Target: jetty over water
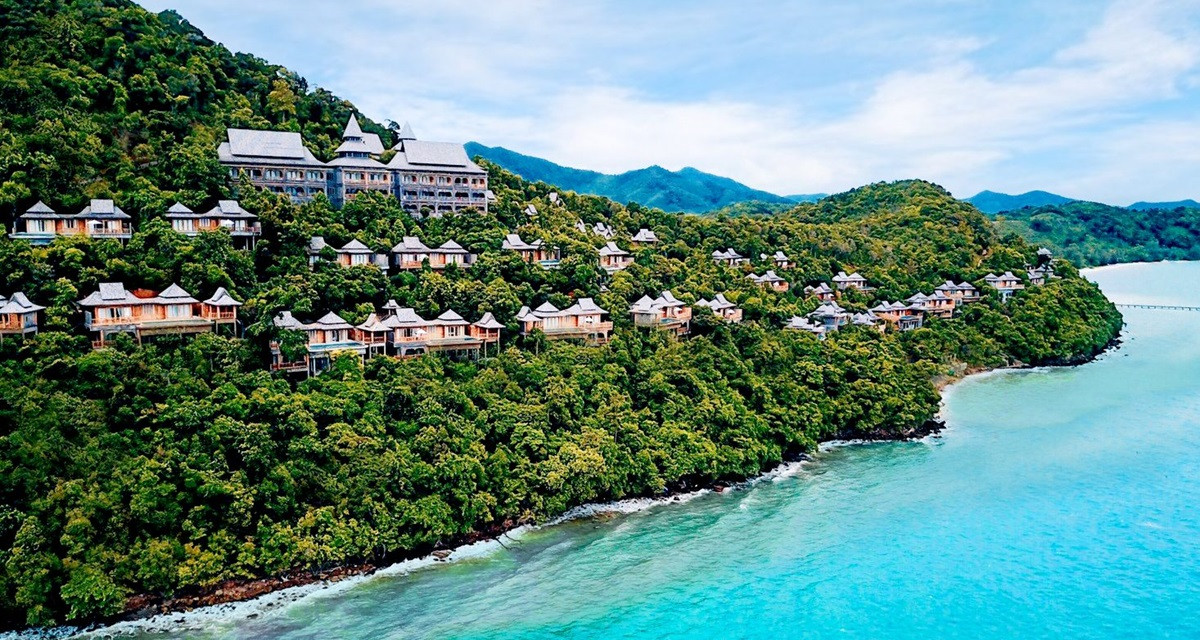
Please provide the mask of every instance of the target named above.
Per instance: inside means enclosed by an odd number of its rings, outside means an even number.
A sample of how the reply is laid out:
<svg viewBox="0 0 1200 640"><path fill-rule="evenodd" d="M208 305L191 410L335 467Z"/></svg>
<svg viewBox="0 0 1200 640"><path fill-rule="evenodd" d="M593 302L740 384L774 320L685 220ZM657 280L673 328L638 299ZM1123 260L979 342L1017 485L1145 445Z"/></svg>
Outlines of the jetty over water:
<svg viewBox="0 0 1200 640"><path fill-rule="evenodd" d="M1124 308L1158 310L1185 311L1200 312L1200 306L1166 305L1143 304L1121 303L1114 303L1116 307Z"/></svg>

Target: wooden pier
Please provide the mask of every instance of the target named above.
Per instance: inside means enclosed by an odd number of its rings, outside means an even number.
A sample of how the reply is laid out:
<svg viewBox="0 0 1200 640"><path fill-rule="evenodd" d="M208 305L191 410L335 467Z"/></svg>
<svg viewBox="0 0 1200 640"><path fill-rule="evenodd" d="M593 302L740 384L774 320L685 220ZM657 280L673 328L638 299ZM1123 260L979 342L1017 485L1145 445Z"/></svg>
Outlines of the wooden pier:
<svg viewBox="0 0 1200 640"><path fill-rule="evenodd" d="M1200 306L1165 305L1142 304L1122 303L1114 303L1116 307L1124 308L1158 310L1187 311L1200 312Z"/></svg>

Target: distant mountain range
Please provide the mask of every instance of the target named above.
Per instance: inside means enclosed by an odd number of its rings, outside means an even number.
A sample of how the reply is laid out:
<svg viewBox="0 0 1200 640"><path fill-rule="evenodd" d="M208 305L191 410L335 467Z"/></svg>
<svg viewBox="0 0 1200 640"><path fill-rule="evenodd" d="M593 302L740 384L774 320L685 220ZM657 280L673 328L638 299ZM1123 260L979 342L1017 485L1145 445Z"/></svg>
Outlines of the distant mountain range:
<svg viewBox="0 0 1200 640"><path fill-rule="evenodd" d="M1039 207L1051 205L1060 205L1075 201L1075 199L1043 191L1032 191L1018 195L1012 195L985 190L974 196L965 200L983 212L992 214L1021 209L1025 207Z"/></svg>
<svg viewBox="0 0 1200 640"><path fill-rule="evenodd" d="M1076 202L1086 202L1044 191L1037 190L1018 195L1012 195L985 190L966 200L984 213L993 214L1019 210L1027 207L1034 208L1063 205ZM1200 202L1190 199L1162 202L1137 202L1125 207L1114 205L1104 205L1111 207L1127 209L1137 211L1162 210L1169 211L1180 208L1200 208Z"/></svg>
<svg viewBox="0 0 1200 640"><path fill-rule="evenodd" d="M1163 202L1136 202L1125 208L1138 211L1155 210L1172 210L1180 208L1187 208L1200 209L1200 203L1192 199L1184 199L1186 200Z"/></svg>
<svg viewBox="0 0 1200 640"><path fill-rule="evenodd" d="M751 188L732 179L711 174L689 167L673 172L657 165L614 175L562 166L547 160L522 154L502 147L489 147L476 142L469 142L464 146L471 157L480 156L531 181L541 181L568 190L607 197L622 203L633 202L674 212L703 213L746 201L790 204L818 199L824 195L812 194L786 197Z"/></svg>

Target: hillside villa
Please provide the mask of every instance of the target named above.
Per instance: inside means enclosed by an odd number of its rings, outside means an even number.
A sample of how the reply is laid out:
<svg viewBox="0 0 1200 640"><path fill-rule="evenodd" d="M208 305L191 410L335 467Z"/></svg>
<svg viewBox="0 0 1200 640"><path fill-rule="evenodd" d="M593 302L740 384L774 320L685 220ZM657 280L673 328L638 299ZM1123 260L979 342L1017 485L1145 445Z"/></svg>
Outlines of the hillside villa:
<svg viewBox="0 0 1200 640"><path fill-rule="evenodd" d="M772 261L777 269L787 269L791 267L792 263L789 257L781 251L777 251L771 256L763 254L759 257L764 261Z"/></svg>
<svg viewBox="0 0 1200 640"><path fill-rule="evenodd" d="M559 248L547 246L544 241L539 239L529 243L525 242L518 234L507 234L502 244L502 249L517 252L525 262L538 264L544 268L550 269L557 268L561 260L561 252Z"/></svg>
<svg viewBox="0 0 1200 640"><path fill-rule="evenodd" d="M26 240L35 245L49 245L57 236L85 236L93 238L108 238L126 242L132 237L131 217L114 204L113 200L103 199L92 199L89 204L78 213L71 215L58 213L40 201L28 209L16 220L11 238Z"/></svg>
<svg viewBox="0 0 1200 640"><path fill-rule="evenodd" d="M604 318L610 314L596 304L592 298L580 298L571 306L561 310L547 301L533 310L524 305L515 317L521 324L521 335L529 335L539 330L550 340L566 340L571 339L582 340L591 344L606 344L611 338L614 323Z"/></svg>
<svg viewBox="0 0 1200 640"><path fill-rule="evenodd" d="M842 271L832 278L835 287L839 290L856 289L864 292L874 290L868 284L867 279L856 272L849 275Z"/></svg>
<svg viewBox="0 0 1200 640"><path fill-rule="evenodd" d="M968 303L977 302L980 298L979 291L972 285L964 281L957 284L950 280L935 288L935 293L939 292L953 299L958 303L964 304Z"/></svg>
<svg viewBox="0 0 1200 640"><path fill-rule="evenodd" d="M727 299L724 294L716 294L711 301L701 299L695 302L694 307L708 307L718 317L730 323L740 323L743 318L743 311Z"/></svg>
<svg viewBox="0 0 1200 640"><path fill-rule="evenodd" d="M229 232L236 246L247 249L253 249L257 238L261 235L261 225L258 221L258 217L242 208L237 200L220 200L215 207L205 213L195 212L178 202L170 207L164 217L171 222L172 228L177 232L190 237L197 237L200 233L224 230Z"/></svg>
<svg viewBox="0 0 1200 640"><path fill-rule="evenodd" d="M609 241L604 246L599 249L600 266L610 275L629 266L634 260L632 254L618 247L615 242Z"/></svg>
<svg viewBox="0 0 1200 640"><path fill-rule="evenodd" d="M768 270L763 275L749 274L746 278L763 288L769 288L777 292L786 292L790 286L787 280L779 276L772 270Z"/></svg>
<svg viewBox="0 0 1200 640"><path fill-rule="evenodd" d="M870 309L871 313L890 324L899 331L907 331L923 326L924 314L920 308L916 308L898 301L893 303L885 301Z"/></svg>
<svg viewBox="0 0 1200 640"><path fill-rule="evenodd" d="M100 288L77 303L84 311L84 325L93 336L93 347L104 347L111 336L120 333L131 333L141 344L143 337L169 334L212 333L219 324L236 325L238 303L222 287L210 298L201 303L175 283L161 292L142 289L128 290L119 283L101 283Z"/></svg>
<svg viewBox="0 0 1200 640"><path fill-rule="evenodd" d="M826 283L822 282L815 286L806 286L803 290L806 297L816 297L819 301L826 302L834 300L835 296L835 291Z"/></svg>
<svg viewBox="0 0 1200 640"><path fill-rule="evenodd" d="M909 305L922 311L928 315L943 318L948 318L952 317L954 312L956 303L954 299L939 291L935 291L933 295L926 295L922 293L918 293L906 300Z"/></svg>
<svg viewBox="0 0 1200 640"><path fill-rule="evenodd" d="M827 333L826 326L820 322L812 322L806 318L798 316L792 316L785 324L783 330L801 331L811 333L815 335L820 339L824 339Z"/></svg>
<svg viewBox="0 0 1200 640"><path fill-rule="evenodd" d="M23 336L36 334L38 330L38 313L46 308L35 304L29 300L23 292L14 292L11 297L0 296L0 342L6 335L16 335Z"/></svg>
<svg viewBox="0 0 1200 640"><path fill-rule="evenodd" d="M636 246L641 247L650 246L658 243L659 239L654 232L646 228L642 228L631 238L631 242Z"/></svg>
<svg viewBox="0 0 1200 640"><path fill-rule="evenodd" d="M306 351L301 360L287 360L278 342L272 344L272 370L306 371L311 375L328 368L334 355L340 352L352 352L363 358L386 354L398 357L409 357L436 352L447 352L476 358L487 344L499 344L501 325L489 312L474 323L469 323L453 311L448 310L433 320L426 320L410 308L403 307L390 299L381 312L370 314L363 323L353 326L335 313L328 313L313 323L302 323L290 312L281 312L273 320L276 327L303 332L307 334Z"/></svg>
<svg viewBox="0 0 1200 640"><path fill-rule="evenodd" d="M830 301L822 304L815 310L807 315L809 319L824 326L826 333L838 330L841 327L849 323L851 319L851 314L836 302Z"/></svg>
<svg viewBox="0 0 1200 640"><path fill-rule="evenodd" d="M468 266L475 262L477 256L470 253L455 241L449 239L439 247L433 248L427 247L418 237L406 236L401 241L391 249L393 264L401 270L418 270L422 268L427 260L431 270L441 270L452 264L462 267Z"/></svg>
<svg viewBox="0 0 1200 640"><path fill-rule="evenodd" d="M729 248L723 251L718 250L713 251L711 255L714 262L719 265L735 266L749 263L749 259L742 256L732 249Z"/></svg>
<svg viewBox="0 0 1200 640"><path fill-rule="evenodd" d="M635 326L646 328L659 328L670 331L679 336L683 336L690 332L691 308L680 301L669 291L663 291L658 297L653 299L648 296L644 296L631 305L630 312L633 318Z"/></svg>
<svg viewBox="0 0 1200 640"><path fill-rule="evenodd" d="M998 291L1002 301L1007 301L1016 291L1024 289L1024 285L1019 277L1015 276L1011 271L1007 271L1001 275L997 275L990 273L985 276L984 281Z"/></svg>

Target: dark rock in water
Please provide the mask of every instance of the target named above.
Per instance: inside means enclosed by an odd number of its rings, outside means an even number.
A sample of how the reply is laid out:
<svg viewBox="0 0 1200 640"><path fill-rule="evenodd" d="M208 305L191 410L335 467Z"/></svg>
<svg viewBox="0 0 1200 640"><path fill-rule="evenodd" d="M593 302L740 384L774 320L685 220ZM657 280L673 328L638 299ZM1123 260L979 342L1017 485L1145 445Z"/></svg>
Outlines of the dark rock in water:
<svg viewBox="0 0 1200 640"><path fill-rule="evenodd" d="M439 550L432 552L431 556L432 555L439 560L444 560L450 556L452 552L449 550Z"/></svg>

